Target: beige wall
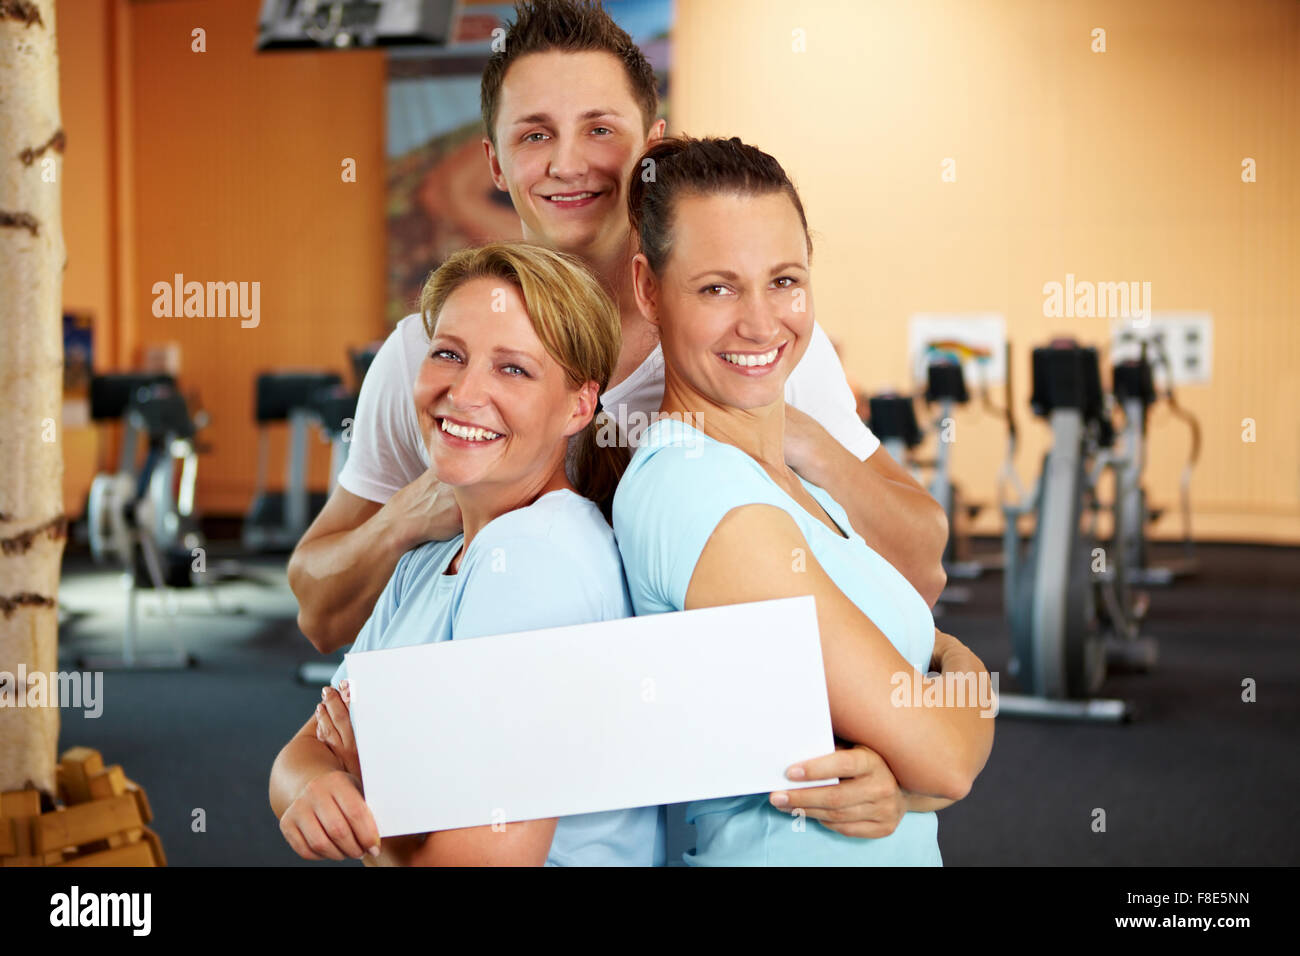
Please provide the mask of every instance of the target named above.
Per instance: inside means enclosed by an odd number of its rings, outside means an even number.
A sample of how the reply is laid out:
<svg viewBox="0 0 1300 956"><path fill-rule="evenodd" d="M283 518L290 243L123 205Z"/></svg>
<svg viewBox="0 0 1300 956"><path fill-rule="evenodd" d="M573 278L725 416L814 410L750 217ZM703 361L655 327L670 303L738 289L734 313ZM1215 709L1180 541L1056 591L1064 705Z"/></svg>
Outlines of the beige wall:
<svg viewBox="0 0 1300 956"><path fill-rule="evenodd" d="M1180 402L1201 418L1205 445L1192 488L1197 536L1300 542L1300 190L1300 5L1292 0L1093 2L930 0L681 0L674 40L673 127L694 135L738 135L774 154L798 182L814 230L817 319L840 344L851 380L867 391L907 384L906 325L914 312L1001 312L1014 345L1023 441L1017 465L1027 481L1037 472L1048 429L1027 413L1028 349L1062 333L1099 345L1108 338L1109 320L1043 318L1043 284L1073 273L1080 279L1150 281L1155 309L1208 311L1214 318L1213 382L1180 391ZM991 501L1006 439L998 421L972 408L958 417L953 469L971 499ZM1163 409L1154 413L1148 486L1153 503L1173 506L1188 432ZM1248 155L1258 162L1258 182L1241 183L1241 160ZM955 158L957 182L941 182L940 162ZM1106 29L1106 53L1090 51L1094 27ZM1242 419L1255 419L1257 442L1242 443ZM1180 532L1173 513L1158 525L1158 535ZM807 52L792 51L795 29L803 29Z"/></svg>

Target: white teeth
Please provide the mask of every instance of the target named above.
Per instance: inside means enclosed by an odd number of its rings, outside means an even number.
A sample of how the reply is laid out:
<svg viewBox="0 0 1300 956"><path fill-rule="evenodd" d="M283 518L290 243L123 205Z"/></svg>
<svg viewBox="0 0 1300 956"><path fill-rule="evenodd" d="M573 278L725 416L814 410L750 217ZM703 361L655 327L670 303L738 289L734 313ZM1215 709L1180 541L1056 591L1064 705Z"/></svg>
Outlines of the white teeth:
<svg viewBox="0 0 1300 956"><path fill-rule="evenodd" d="M731 353L723 353L723 358L730 363L745 367L764 366L771 364L775 359L780 350L779 347L763 355Z"/></svg>
<svg viewBox="0 0 1300 956"><path fill-rule="evenodd" d="M465 440L474 441L488 441L501 437L500 434L484 429L476 427L468 427L455 424L445 419L441 419L441 427L443 431Z"/></svg>
<svg viewBox="0 0 1300 956"><path fill-rule="evenodd" d="M568 196L561 196L557 195L548 197L551 201L560 202L572 202L590 198L596 194L589 192L582 193Z"/></svg>

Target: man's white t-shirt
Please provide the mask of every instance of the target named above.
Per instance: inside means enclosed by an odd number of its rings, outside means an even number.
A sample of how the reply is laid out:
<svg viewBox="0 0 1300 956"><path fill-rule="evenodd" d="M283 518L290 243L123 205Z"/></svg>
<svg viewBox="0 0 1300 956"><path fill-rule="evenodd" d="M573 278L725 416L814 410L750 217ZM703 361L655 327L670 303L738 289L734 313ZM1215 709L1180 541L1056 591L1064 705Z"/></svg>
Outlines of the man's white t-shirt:
<svg viewBox="0 0 1300 956"><path fill-rule="evenodd" d="M339 477L339 484L352 494L381 504L427 470L431 463L419 429L413 401L414 385L429 345L420 313L414 313L401 320L376 354L361 388L347 461ZM807 351L785 383L785 401L817 420L829 433L861 461L877 451L880 442L857 416L856 402L840 362L825 332L815 322ZM603 408L619 425L640 418L647 422L660 408L664 385L664 359L658 346L627 379L606 391L601 399ZM629 440L634 444L643 428L627 429Z"/></svg>

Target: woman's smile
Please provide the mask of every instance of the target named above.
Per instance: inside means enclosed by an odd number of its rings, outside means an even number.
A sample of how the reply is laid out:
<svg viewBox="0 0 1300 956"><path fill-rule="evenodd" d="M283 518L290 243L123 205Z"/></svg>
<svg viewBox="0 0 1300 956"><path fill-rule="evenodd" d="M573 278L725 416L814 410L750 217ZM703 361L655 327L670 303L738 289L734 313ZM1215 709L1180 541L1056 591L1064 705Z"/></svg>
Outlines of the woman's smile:
<svg viewBox="0 0 1300 956"><path fill-rule="evenodd" d="M438 426L437 432L441 439L456 448L466 448L483 447L504 438L504 433L496 431L468 422L445 417L434 416Z"/></svg>
<svg viewBox="0 0 1300 956"><path fill-rule="evenodd" d="M716 352L715 354L726 367L737 374L753 377L758 377L770 374L778 367L788 344L788 340L776 347L763 352L739 351Z"/></svg>

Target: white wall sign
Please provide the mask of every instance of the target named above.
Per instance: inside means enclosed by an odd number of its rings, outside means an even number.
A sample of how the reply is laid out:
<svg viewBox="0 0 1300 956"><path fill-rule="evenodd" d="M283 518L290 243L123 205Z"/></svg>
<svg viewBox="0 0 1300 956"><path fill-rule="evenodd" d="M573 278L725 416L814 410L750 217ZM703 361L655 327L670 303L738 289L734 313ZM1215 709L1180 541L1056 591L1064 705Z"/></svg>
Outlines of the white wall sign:
<svg viewBox="0 0 1300 956"><path fill-rule="evenodd" d="M1145 324L1123 319L1112 320L1111 329L1111 363L1139 356L1142 341L1148 342L1148 356L1158 383L1168 383L1172 371L1172 384L1209 384L1212 377L1213 337L1213 319L1208 312L1153 311L1150 322ZM1161 348L1168 359L1168 368L1158 359Z"/></svg>
<svg viewBox="0 0 1300 956"><path fill-rule="evenodd" d="M995 313L918 313L910 316L908 330L908 356L914 384L924 387L930 351L927 347L937 343L957 343L986 357L978 358L960 353L967 390L973 394L981 384L1000 385L1005 382L1006 323L1002 315Z"/></svg>

